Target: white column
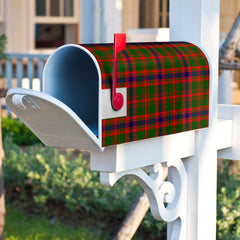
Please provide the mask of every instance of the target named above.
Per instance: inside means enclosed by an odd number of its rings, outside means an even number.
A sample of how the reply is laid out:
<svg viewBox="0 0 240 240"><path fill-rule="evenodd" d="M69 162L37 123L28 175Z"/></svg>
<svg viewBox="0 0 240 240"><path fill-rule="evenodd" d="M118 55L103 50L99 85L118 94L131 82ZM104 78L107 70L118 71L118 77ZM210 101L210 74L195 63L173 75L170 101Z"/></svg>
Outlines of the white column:
<svg viewBox="0 0 240 240"><path fill-rule="evenodd" d="M83 43L93 43L94 41L94 1L81 1L81 29L80 27L81 34L81 38L80 42Z"/></svg>
<svg viewBox="0 0 240 240"><path fill-rule="evenodd" d="M104 16L102 30L103 31L102 36L102 41L105 42L113 42L113 37L114 33L121 33L122 29L122 0L104 0Z"/></svg>
<svg viewBox="0 0 240 240"><path fill-rule="evenodd" d="M210 127L202 130L196 131L196 152L195 156L185 159L184 162L187 172L188 180L187 236L187 240L211 240L216 238L216 189L217 157L216 134L217 106L218 76L218 60L219 38L219 0L170 0L170 40L175 41L186 41L191 42L201 47L205 52L209 58L211 71L210 78L210 107L209 118Z"/></svg>
<svg viewBox="0 0 240 240"><path fill-rule="evenodd" d="M233 93L232 86L234 74L235 73L231 70L223 70L219 78L218 89L218 103L221 104L232 104Z"/></svg>

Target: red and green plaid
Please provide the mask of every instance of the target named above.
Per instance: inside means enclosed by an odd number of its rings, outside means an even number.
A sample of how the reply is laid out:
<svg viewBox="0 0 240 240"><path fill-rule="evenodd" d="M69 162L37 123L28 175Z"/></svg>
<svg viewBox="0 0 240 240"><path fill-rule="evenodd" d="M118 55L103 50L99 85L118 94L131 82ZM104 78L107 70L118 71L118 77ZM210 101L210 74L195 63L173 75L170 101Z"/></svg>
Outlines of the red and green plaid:
<svg viewBox="0 0 240 240"><path fill-rule="evenodd" d="M127 87L127 117L122 117L102 120L102 136L103 146L106 146L118 144L175 133L207 127L208 125L209 99L209 64L204 54L199 48L192 44L184 42L167 42L163 43L128 43L125 50L118 54L117 87ZM113 44L84 45L88 50L92 52L99 64L101 71L103 89L111 88L113 61Z"/></svg>

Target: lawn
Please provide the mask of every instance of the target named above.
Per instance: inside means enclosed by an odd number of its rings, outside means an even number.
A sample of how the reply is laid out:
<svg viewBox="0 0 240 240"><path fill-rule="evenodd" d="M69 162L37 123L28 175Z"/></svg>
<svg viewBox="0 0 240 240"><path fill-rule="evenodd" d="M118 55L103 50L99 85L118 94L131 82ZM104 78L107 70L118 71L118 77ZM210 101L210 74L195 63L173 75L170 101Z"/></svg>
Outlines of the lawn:
<svg viewBox="0 0 240 240"><path fill-rule="evenodd" d="M43 217L39 216L25 216L22 212L11 205L6 205L7 213L5 228L5 240L96 240L100 239L97 233L90 232L87 228L83 227L76 229L72 227L67 226L57 222L53 223L49 220Z"/></svg>

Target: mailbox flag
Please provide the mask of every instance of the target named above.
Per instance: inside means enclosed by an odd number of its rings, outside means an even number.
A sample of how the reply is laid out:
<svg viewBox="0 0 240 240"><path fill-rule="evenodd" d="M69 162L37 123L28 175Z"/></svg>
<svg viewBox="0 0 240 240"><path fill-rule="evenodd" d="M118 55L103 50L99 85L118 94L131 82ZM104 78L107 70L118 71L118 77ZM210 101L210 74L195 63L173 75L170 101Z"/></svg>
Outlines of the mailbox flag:
<svg viewBox="0 0 240 240"><path fill-rule="evenodd" d="M117 93L116 91L117 73L117 61L118 63L117 57L119 52L125 49L126 45L126 34L114 34L114 49L113 64L112 83L112 105L114 109L115 110L119 110L123 107L124 99L123 95L121 93Z"/></svg>

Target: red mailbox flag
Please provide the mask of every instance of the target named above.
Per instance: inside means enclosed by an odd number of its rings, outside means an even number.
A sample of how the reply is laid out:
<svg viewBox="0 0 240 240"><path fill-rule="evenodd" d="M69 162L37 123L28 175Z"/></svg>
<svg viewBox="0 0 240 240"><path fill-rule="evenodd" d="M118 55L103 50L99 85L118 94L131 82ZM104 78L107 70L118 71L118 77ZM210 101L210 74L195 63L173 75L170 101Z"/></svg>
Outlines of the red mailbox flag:
<svg viewBox="0 0 240 240"><path fill-rule="evenodd" d="M113 70L112 89L112 105L114 110L119 110L122 108L124 101L123 95L121 93L117 93L116 91L117 75L117 57L118 53L126 48L126 34L114 34L114 47L113 66Z"/></svg>

